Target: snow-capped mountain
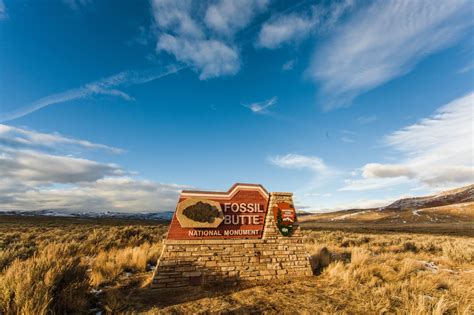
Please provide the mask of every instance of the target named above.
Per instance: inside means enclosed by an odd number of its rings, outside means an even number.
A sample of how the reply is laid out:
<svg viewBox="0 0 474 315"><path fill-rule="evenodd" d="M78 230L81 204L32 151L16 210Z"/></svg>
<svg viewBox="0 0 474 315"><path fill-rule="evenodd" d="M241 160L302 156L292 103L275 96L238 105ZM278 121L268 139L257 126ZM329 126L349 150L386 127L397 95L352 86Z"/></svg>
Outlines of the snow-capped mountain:
<svg viewBox="0 0 474 315"><path fill-rule="evenodd" d="M98 212L94 211L73 211L62 209L46 209L42 210L38 210L20 211L16 210L12 211L0 211L0 215L32 216L66 217L87 218L113 218L124 219L147 220L151 220L170 221L173 215L174 211L156 212L131 212L127 213L123 212L109 211Z"/></svg>

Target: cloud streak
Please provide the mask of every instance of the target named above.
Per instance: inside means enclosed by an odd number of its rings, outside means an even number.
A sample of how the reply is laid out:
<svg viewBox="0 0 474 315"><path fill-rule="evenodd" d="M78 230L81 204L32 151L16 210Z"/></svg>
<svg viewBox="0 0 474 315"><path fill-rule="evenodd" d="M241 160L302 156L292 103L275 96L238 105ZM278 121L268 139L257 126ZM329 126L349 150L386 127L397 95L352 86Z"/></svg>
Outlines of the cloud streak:
<svg viewBox="0 0 474 315"><path fill-rule="evenodd" d="M24 106L11 112L4 113L0 113L0 122L10 121L27 115L46 107L79 99L83 99L97 95L107 95L121 98L127 101L133 101L133 97L122 91L117 89L117 87L125 87L133 85L146 83L175 73L185 68L172 65L164 69L156 69L141 71L127 71L96 81L87 84L79 88L72 89L67 91L47 96Z"/></svg>
<svg viewBox="0 0 474 315"><path fill-rule="evenodd" d="M217 40L203 40L185 39L175 36L167 34L163 34L159 38L157 45L157 51L165 51L174 55L176 59L189 65L192 65L200 71L199 79L203 80L220 76L236 74L240 68L240 62L237 50L233 47L227 44Z"/></svg>
<svg viewBox="0 0 474 315"><path fill-rule="evenodd" d="M227 36L233 35L239 30L247 26L251 21L255 15L265 10L270 2L269 0L222 0L209 6L206 11L205 18L204 16L205 23L209 28L220 34Z"/></svg>
<svg viewBox="0 0 474 315"><path fill-rule="evenodd" d="M279 47L288 42L298 42L305 38L312 30L317 23L317 19L305 14L298 14L294 14L284 15L270 22L266 22L262 27L258 37L257 46L263 48L274 49Z"/></svg>
<svg viewBox="0 0 474 315"><path fill-rule="evenodd" d="M282 70L285 71L289 71L293 70L296 62L294 59L292 59L286 62L282 65Z"/></svg>
<svg viewBox="0 0 474 315"><path fill-rule="evenodd" d="M4 148L0 156L0 173L2 177L17 180L22 183L33 183L41 185L57 183L66 184L94 181L106 176L114 176L124 175L124 171L114 164L105 164L85 159L54 155L42 153L30 150L13 150Z"/></svg>
<svg viewBox="0 0 474 315"><path fill-rule="evenodd" d="M92 0L63 0L64 3L72 10L77 11L84 7L90 6L92 2Z"/></svg>
<svg viewBox="0 0 474 315"><path fill-rule="evenodd" d="M290 153L288 154L271 156L267 159L269 163L283 169L285 169L297 171L308 176L305 181L298 180L300 181L299 188L294 189L295 193L296 202L301 205L305 204L306 205L314 203L310 200L314 198L319 199L322 197L328 198L333 196L325 190L335 178L338 178L340 171L333 167L326 164L323 159L317 156Z"/></svg>
<svg viewBox="0 0 474 315"><path fill-rule="evenodd" d="M0 21L7 18L7 14L5 5L3 0L0 0Z"/></svg>
<svg viewBox="0 0 474 315"><path fill-rule="evenodd" d="M282 168L302 170L303 169L308 169L319 174L327 172L329 169L321 158L314 156L310 156L295 154L288 154L284 155L279 155L269 158L270 163L277 166Z"/></svg>
<svg viewBox="0 0 474 315"><path fill-rule="evenodd" d="M0 146L3 146L13 148L36 149L40 148L57 150L59 148L64 146L69 147L77 147L88 150L92 149L95 150L102 150L117 154L125 152L123 149L113 147L84 140L69 138L56 133L52 134L46 133L42 133L30 130L24 129L2 124L0 124Z"/></svg>
<svg viewBox="0 0 474 315"><path fill-rule="evenodd" d="M401 162L396 164L368 163L362 167L362 179L348 181L342 190L363 190L387 187L409 181L433 188L448 187L474 182L474 138L473 131L474 114L472 108L474 101L474 91L439 108L432 116L422 119L418 122L387 135L383 140L386 146L402 154Z"/></svg>
<svg viewBox="0 0 474 315"><path fill-rule="evenodd" d="M376 121L377 121L378 118L376 116L372 115L373 116L361 116L357 118L357 122L362 125L364 125L372 123Z"/></svg>
<svg viewBox="0 0 474 315"><path fill-rule="evenodd" d="M309 9L299 12L295 12L284 14L278 14L273 16L263 24L260 30L256 44L258 48L274 49L282 47L283 45L291 43L296 44L306 38L313 33L317 33L321 34L330 30L343 14L354 6L354 1L350 0L344 0L340 1L335 1L328 5L312 5Z"/></svg>
<svg viewBox="0 0 474 315"><path fill-rule="evenodd" d="M428 55L455 44L472 24L472 6L470 1L458 0L448 1L416 1L402 0L400 1L378 1L360 10L334 32L323 46L318 48L313 57L312 64L308 71L315 81L321 83L321 94L323 98L326 110L349 105L355 97L392 79L410 72L421 59Z"/></svg>
<svg viewBox="0 0 474 315"><path fill-rule="evenodd" d="M240 104L243 106L249 109L253 112L259 114L267 114L269 113L268 108L276 104L279 98L275 96L271 98L261 102L256 102L248 104Z"/></svg>

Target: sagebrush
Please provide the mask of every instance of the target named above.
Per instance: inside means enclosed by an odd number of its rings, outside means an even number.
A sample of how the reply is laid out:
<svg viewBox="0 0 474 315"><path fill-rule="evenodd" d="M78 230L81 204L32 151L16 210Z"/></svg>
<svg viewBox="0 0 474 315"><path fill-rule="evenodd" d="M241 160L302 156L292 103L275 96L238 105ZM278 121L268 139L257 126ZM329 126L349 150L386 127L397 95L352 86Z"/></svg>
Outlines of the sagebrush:
<svg viewBox="0 0 474 315"><path fill-rule="evenodd" d="M352 314L383 313L410 314L472 314L474 299L474 240L469 237L398 233L354 233L338 231L303 231L305 244L316 276L284 281L276 281L259 284L243 284L227 287L206 287L170 292L155 292L147 287L154 266L162 248L161 244L168 227L162 224L111 222L62 222L58 220L37 225L19 218L16 222L0 223L0 314L64 314L102 311L106 313L196 313L203 312L226 313L329 313Z"/></svg>

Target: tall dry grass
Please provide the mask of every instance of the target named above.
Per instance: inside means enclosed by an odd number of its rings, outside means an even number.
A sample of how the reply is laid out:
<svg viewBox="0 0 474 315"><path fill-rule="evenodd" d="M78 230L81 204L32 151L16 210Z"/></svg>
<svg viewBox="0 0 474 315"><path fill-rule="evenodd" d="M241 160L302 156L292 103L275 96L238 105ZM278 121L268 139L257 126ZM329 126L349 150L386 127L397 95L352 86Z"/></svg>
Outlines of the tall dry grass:
<svg viewBox="0 0 474 315"><path fill-rule="evenodd" d="M322 272L321 279L327 286L347 292L351 292L351 299L357 301L355 309L364 310L380 313L417 314L469 314L473 312L474 294L474 239L467 237L456 237L392 233L367 235L343 232L314 232L306 232L305 239L308 250L313 253L313 265L319 261L323 250L331 253L331 257ZM339 258L345 253L350 253L350 261ZM321 243L326 247L321 250Z"/></svg>
<svg viewBox="0 0 474 315"><path fill-rule="evenodd" d="M161 243L149 244L151 243L145 243L136 247L128 247L117 249L116 248L106 251L99 252L92 261L90 279L92 285L96 287L117 280L119 276L125 272L130 273L144 272L152 269L146 267L155 265L161 253Z"/></svg>
<svg viewBox="0 0 474 315"><path fill-rule="evenodd" d="M88 304L87 294L89 286L86 271L86 266L80 264L80 258L77 254L77 247L64 244L51 244L34 254L31 258L24 260L16 259L10 265L0 276L0 314L45 314L49 313L60 314L85 311Z"/></svg>
<svg viewBox="0 0 474 315"><path fill-rule="evenodd" d="M474 302L474 239L467 237L397 233L364 234L334 231L303 231L304 239L316 276L293 280L277 281L255 286L241 286L223 290L219 288L199 288L170 293L156 293L143 287L144 283L151 278L151 265L155 264L161 250L161 242L168 226L158 225L126 225L122 222L102 224L85 221L73 221L69 223L45 222L41 225L23 221L0 225L0 314L69 314L101 310L107 313L197 313L205 311L212 313L295 313L318 314L322 313L353 314L472 314Z"/></svg>
<svg viewBox="0 0 474 315"><path fill-rule="evenodd" d="M162 237L167 227L162 225L146 226L141 225L123 226L123 222L116 226L112 224L102 225L87 221L82 224L45 224L41 226L30 225L29 221L12 224L0 224L0 314L62 314L85 313L97 306L97 297L94 293L105 285L112 287L117 285L124 278L128 278L147 271L149 265L156 264L161 248Z"/></svg>

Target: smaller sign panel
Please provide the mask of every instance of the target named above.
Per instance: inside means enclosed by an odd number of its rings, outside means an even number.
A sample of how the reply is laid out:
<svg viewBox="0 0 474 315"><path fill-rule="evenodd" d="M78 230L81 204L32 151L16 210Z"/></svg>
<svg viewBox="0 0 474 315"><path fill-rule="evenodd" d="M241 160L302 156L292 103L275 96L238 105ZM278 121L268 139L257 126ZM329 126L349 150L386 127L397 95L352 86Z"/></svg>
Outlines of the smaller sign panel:
<svg viewBox="0 0 474 315"><path fill-rule="evenodd" d="M293 231L293 225L296 220L296 212L293 205L289 203L283 202L273 207L272 211L274 216L275 222L278 228L282 235L286 236L290 236Z"/></svg>
<svg viewBox="0 0 474 315"><path fill-rule="evenodd" d="M182 191L179 201L168 232L168 239L179 240L206 239L255 238L262 238L269 199L269 194L261 185L251 184L236 184L227 192Z"/></svg>

